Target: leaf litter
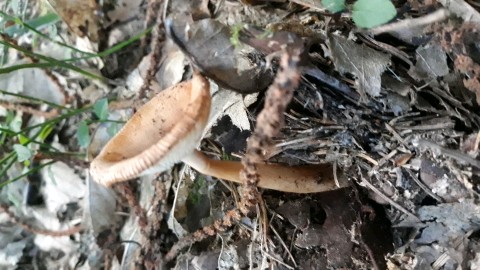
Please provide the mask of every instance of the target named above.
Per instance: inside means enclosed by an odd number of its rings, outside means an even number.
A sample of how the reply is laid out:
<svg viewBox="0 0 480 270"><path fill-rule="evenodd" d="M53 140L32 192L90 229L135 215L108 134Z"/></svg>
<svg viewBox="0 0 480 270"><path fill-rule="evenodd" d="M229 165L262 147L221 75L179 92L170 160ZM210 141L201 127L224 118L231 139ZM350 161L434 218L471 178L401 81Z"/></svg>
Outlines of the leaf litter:
<svg viewBox="0 0 480 270"><path fill-rule="evenodd" d="M202 1L186 5L176 3L167 8L167 15L172 15L177 41L160 42L161 56L157 61L132 45L130 53L117 52L107 59L81 63L94 68L103 67L102 74L108 77L107 83L92 85L89 81L58 70L53 74L37 68L30 70L41 83L25 87L29 81L28 68L2 75L0 82L7 90L75 108L107 97L119 99L111 104L99 103L91 117L120 121L128 119L133 109L143 102L135 100L154 61L156 81L151 87L155 93L188 78L196 67L210 76L214 103L209 126L200 147L206 153L219 159L241 159L265 101L265 90L271 83L280 65L275 50L291 40L307 45L301 64L301 82L284 114L285 126L262 153L269 162L295 164L331 163L351 182L351 187L327 193L299 195L265 190L261 192L252 213L235 221L231 228L181 250L176 262L164 265L163 256L180 238L223 217L242 202L242 188L201 175L190 169L178 166L160 176L122 184L111 189L97 186L89 178L86 170L68 158L1 189L2 204L8 205L17 218L1 213L0 260L2 267L33 265L49 268L112 269L153 268L236 269L349 269L477 269L480 265L478 201L480 124L478 74L478 25L472 24L478 17L478 6L471 1L393 1L399 14L382 34L374 34L379 30L357 29L349 14L349 2L340 16L328 16L321 1ZM107 21L98 20L96 8L78 10L95 25L77 26L77 22L64 19L69 27L60 28L73 43L76 34L102 46L124 40L143 28L147 6L133 3L105 8ZM91 136L86 146L91 160L109 138L108 123L91 124L89 116L76 116L57 123L47 142L70 151L82 151L74 137L77 123L88 123L84 132ZM19 129L47 120L39 112L51 109L48 104L42 105L4 95L2 121L13 111L21 120ZM437 17L432 24L423 24L420 20L441 7L459 17ZM43 235L44 229L57 231L79 225L84 229L69 236ZM6 171L9 178L21 175L25 166L19 162ZM33 156L19 155L27 161L36 161L38 149L21 149L31 151ZM230 38L238 31L238 44ZM29 64L33 59L23 57ZM256 92L253 96L241 94Z"/></svg>

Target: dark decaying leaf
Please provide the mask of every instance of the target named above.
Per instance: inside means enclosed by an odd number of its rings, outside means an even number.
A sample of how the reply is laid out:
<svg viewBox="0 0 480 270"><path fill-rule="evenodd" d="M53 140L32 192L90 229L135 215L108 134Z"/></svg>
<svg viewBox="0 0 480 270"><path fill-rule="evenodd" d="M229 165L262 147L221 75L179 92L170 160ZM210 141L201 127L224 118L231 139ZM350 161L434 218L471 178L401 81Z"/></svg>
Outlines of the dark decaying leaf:
<svg viewBox="0 0 480 270"><path fill-rule="evenodd" d="M468 197L468 190L458 181L451 181L454 177L451 173L435 164L431 160L423 159L421 163L420 172L420 178L432 191L434 193L443 199L447 202L456 202L461 198Z"/></svg>
<svg viewBox="0 0 480 270"><path fill-rule="evenodd" d="M277 208L277 212L283 216L294 226L299 229L304 229L309 225L310 221L310 203L305 200L294 200L286 202Z"/></svg>
<svg viewBox="0 0 480 270"><path fill-rule="evenodd" d="M374 98L380 95L381 85L381 76L387 66L390 62L390 56L386 54L377 51L363 44L358 44L351 40L335 35L329 35L329 46L335 67L341 74L350 73L356 75L356 82L358 86L358 91L365 100L365 92Z"/></svg>
<svg viewBox="0 0 480 270"><path fill-rule="evenodd" d="M415 248L417 252L418 260L428 260L428 257L433 257L433 261L441 255L436 253L448 250L450 254L455 254L455 256L446 256L444 263L447 265L453 265L458 264L467 258L470 249L464 246L471 233L480 230L480 207L470 199L466 199L460 202L439 204L435 206L423 206L418 211L419 218L423 221L422 226L423 228L419 237L415 237ZM435 247L433 251L425 252L433 242ZM453 267L445 267L444 269L460 269ZM417 268L420 269L431 269L430 267L426 268ZM471 269L479 269L477 268L468 268Z"/></svg>
<svg viewBox="0 0 480 270"><path fill-rule="evenodd" d="M231 118L226 115L219 119L215 126L213 126L211 130L212 136L222 147L224 152L229 155L232 153L236 153L240 152L244 150L246 146L246 139L252 134L247 130L241 130L236 126L232 122Z"/></svg>
<svg viewBox="0 0 480 270"><path fill-rule="evenodd" d="M169 19L165 22L167 33L204 75L212 79L218 84L228 89L243 93L251 93L260 91L266 89L273 79L273 75L269 71L254 63L255 59L258 55L253 48L234 46L231 41L231 36L229 28L214 20L210 19L206 19L195 22L190 21L185 18L181 18Z"/></svg>
<svg viewBox="0 0 480 270"><path fill-rule="evenodd" d="M369 248L371 252L371 259L375 259L380 267L384 265L383 259L385 255L392 248L389 240L388 242L389 233L383 221L381 221L382 214L372 209L372 214L373 218L367 218L360 222L361 206L350 189L342 189L321 194L316 199L320 206L311 200L303 200L287 202L278 209L287 219L301 231L295 240L295 246L302 248L312 248L318 246L326 249L327 264L329 268L337 269L340 267L352 267L355 260L365 255L365 249ZM355 245L354 239L364 241L364 245L359 250ZM321 225L320 215L321 208L325 211L325 221ZM293 216L296 210L298 214L298 217ZM374 234L381 233L381 236ZM373 232L372 228L377 228ZM305 222L307 226L303 225Z"/></svg>
<svg viewBox="0 0 480 270"><path fill-rule="evenodd" d="M432 36L427 33L426 32L426 26L422 25L416 25L406 28L396 29L392 31L389 32L389 34L396 38L397 38L411 45L417 46L422 45L429 41L430 37Z"/></svg>
<svg viewBox="0 0 480 270"><path fill-rule="evenodd" d="M427 44L426 46L422 46L416 49L416 64L414 70L410 71L411 76L418 80L422 80L427 81L438 77L447 75L449 73L449 69L447 63L447 58L446 54L442 48L438 45L433 45Z"/></svg>

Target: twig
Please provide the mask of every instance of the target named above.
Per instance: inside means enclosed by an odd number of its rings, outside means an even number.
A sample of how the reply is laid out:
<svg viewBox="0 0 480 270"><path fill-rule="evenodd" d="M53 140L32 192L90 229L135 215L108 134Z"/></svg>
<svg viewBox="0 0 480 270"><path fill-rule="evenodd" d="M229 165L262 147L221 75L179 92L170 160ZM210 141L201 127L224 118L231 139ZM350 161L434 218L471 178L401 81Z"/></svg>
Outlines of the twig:
<svg viewBox="0 0 480 270"><path fill-rule="evenodd" d="M295 269L295 268L276 258L267 252L263 252L263 256L264 255L270 259L280 264L289 269Z"/></svg>
<svg viewBox="0 0 480 270"><path fill-rule="evenodd" d="M377 49L380 50L397 57L403 61L410 66L413 66L413 62L409 59L409 55L396 47L382 42L380 42L367 35L363 34L359 34L358 37L363 41L370 44Z"/></svg>
<svg viewBox="0 0 480 270"><path fill-rule="evenodd" d="M273 83L267 90L264 107L258 116L254 133L248 140L246 153L242 161L244 168L241 172L240 175L244 182L244 189L240 209L241 212L246 215L250 212L250 208L255 205L259 194L257 187L259 180L259 175L257 174L256 163L263 162L265 158L263 151L273 145L273 138L277 136L284 125L284 113L293 96L293 94L300 82L300 75L299 68L300 56L303 48L293 48L288 52L284 52L281 57L279 70Z"/></svg>
<svg viewBox="0 0 480 270"><path fill-rule="evenodd" d="M147 73L143 84L139 91L139 99L142 100L148 97L149 93L148 89L150 88L151 82L155 80L155 74L157 73L161 55L161 45L164 38L164 29L163 12L157 12L156 27L153 29L151 45L152 49L150 61L150 65L147 71Z"/></svg>
<svg viewBox="0 0 480 270"><path fill-rule="evenodd" d="M384 194L381 191L368 181L362 176L361 177L361 183L368 187L370 189L383 199L396 208L405 214L411 217L416 221L420 222L420 219L412 213L400 205Z"/></svg>
<svg viewBox="0 0 480 270"><path fill-rule="evenodd" d="M463 0L438 0L443 6L451 12L460 17L465 21L479 23L480 21L480 14L471 6Z"/></svg>
<svg viewBox="0 0 480 270"><path fill-rule="evenodd" d="M58 115L58 110L54 109L48 112L39 110L34 108L14 103L8 102L0 101L0 107L2 107L8 110L18 111L37 116L43 117L47 119L53 118L54 117Z"/></svg>
<svg viewBox="0 0 480 270"><path fill-rule="evenodd" d="M406 147L408 148L408 146L404 139L401 136L394 128L387 123L385 123L385 126L388 131L392 134L395 139Z"/></svg>
<svg viewBox="0 0 480 270"><path fill-rule="evenodd" d="M59 153L50 153L40 152L34 156L34 160L43 160L47 159L55 161L59 161L67 164L71 167L73 166L77 166L81 168L87 168L90 166L90 162L76 158L70 155Z"/></svg>
<svg viewBox="0 0 480 270"><path fill-rule="evenodd" d="M431 189L424 184L410 169L404 168L403 168L420 188L426 192L427 194L433 198L438 202L442 203L445 201L437 195L431 191Z"/></svg>
<svg viewBox="0 0 480 270"><path fill-rule="evenodd" d="M280 242L280 243L283 247L288 255L289 259L291 260L295 267L299 267L298 266L295 260L288 247L281 237L280 235L276 230L271 223L269 225L272 232L276 235Z"/></svg>
<svg viewBox="0 0 480 270"><path fill-rule="evenodd" d="M6 205L0 204L0 211L2 211L6 213L13 222L21 227L27 231L28 231L32 233L50 236L54 237L58 237L69 236L76 233L80 232L83 228L79 225L68 229L55 231L46 229L35 228L30 225L27 224L22 221L10 211L8 206Z"/></svg>
<svg viewBox="0 0 480 270"><path fill-rule="evenodd" d="M364 153L357 153L356 156L360 157L371 163L372 165L377 166L378 166L379 163L376 160Z"/></svg>
<svg viewBox="0 0 480 270"><path fill-rule="evenodd" d="M400 31L406 29L410 29L414 27L421 26L426 26L431 24L437 22L447 19L449 15L449 11L443 8L424 16L418 18L408 19L403 20L380 26L368 30L369 34L376 35L383 33L388 32Z"/></svg>
<svg viewBox="0 0 480 270"><path fill-rule="evenodd" d="M157 14L160 10L160 1L162 0L148 0L148 2L146 12L146 16L144 24L144 28L147 29L154 23L156 18L155 14ZM140 50L143 54L144 51L150 36L151 35L147 34L142 37L140 44Z"/></svg>
<svg viewBox="0 0 480 270"><path fill-rule="evenodd" d="M473 158L459 151L446 148L443 147L439 145L429 141L421 139L418 140L411 143L415 146L420 146L426 147L436 152L455 159L459 161L463 162L475 167L480 168L480 161Z"/></svg>
<svg viewBox="0 0 480 270"><path fill-rule="evenodd" d="M135 183L131 181L129 182L123 182L116 185L115 187L119 192L126 200L129 206L134 212L138 219L138 224L141 230L142 234L146 235L146 232L147 220L145 211L140 205L134 190L133 183Z"/></svg>

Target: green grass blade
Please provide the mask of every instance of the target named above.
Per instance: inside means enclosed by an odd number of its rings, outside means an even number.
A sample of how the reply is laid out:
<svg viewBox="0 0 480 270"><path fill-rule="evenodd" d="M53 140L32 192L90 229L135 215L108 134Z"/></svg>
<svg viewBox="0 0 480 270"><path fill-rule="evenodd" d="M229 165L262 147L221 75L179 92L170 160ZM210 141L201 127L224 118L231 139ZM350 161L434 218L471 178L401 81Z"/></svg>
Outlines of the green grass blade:
<svg viewBox="0 0 480 270"><path fill-rule="evenodd" d="M106 50L101 52L96 55L95 56L99 57L105 57L118 51L127 46L140 39L145 35L151 32L153 28L154 27L151 27L147 29L134 36L127 40L119 43ZM94 57L94 56L83 56L85 57L79 57L75 58L65 59L62 61L70 62L74 62L76 61L88 59Z"/></svg>
<svg viewBox="0 0 480 270"><path fill-rule="evenodd" d="M65 110L71 111L72 109L66 107L58 104L47 101L42 99L36 98L29 96L16 93L12 93L5 90L0 89L0 94L6 95L9 96L13 96L18 98L25 99L37 104L46 104L52 107Z"/></svg>
<svg viewBox="0 0 480 270"><path fill-rule="evenodd" d="M45 163L35 167L24 173L14 178L0 183L0 189L7 185L12 183L22 178L38 171L47 166L51 165L57 161L51 161L46 163Z"/></svg>
<svg viewBox="0 0 480 270"><path fill-rule="evenodd" d="M49 13L45 15L35 18L26 22L22 21L19 17L12 16L0 10L0 16L8 20L15 22L16 24L8 27L4 29L4 33L10 36L16 35L20 35L26 33L26 29L31 30L38 31L38 29L41 29L50 25L52 25L59 21L60 21L60 17L54 13Z"/></svg>
<svg viewBox="0 0 480 270"><path fill-rule="evenodd" d="M42 60L43 60L52 64L55 66L75 71L85 76L89 77L93 79L101 80L105 79L101 76L85 71L80 68L77 67L62 60L58 60L47 56L35 53L32 52L18 45L7 42L4 40L0 40L0 44L13 48L19 51L28 56ZM2 69L0 69L0 73Z"/></svg>
<svg viewBox="0 0 480 270"><path fill-rule="evenodd" d="M47 68L56 66L52 64L47 62L43 62L45 63L35 63L19 64L17 65L4 68L0 68L0 74L5 74L18 70L28 68Z"/></svg>
<svg viewBox="0 0 480 270"><path fill-rule="evenodd" d="M36 29L43 25L39 23L50 23L54 18L56 23L59 19L58 15L54 14L51 17L52 13L46 15L38 18L39 19L46 17L46 19L40 20L33 22L39 26L30 25L29 23L23 22L20 18L9 15L2 11L0 11L0 16L1 16L9 20L13 21L18 25L14 25L18 28L20 26L24 27L29 30L40 36L53 42L59 45L70 49L76 52L87 55L91 57L95 57L98 55L96 54L80 50L74 47L62 42L57 41L46 35ZM5 31L7 35L11 36L17 32L7 30L15 26L11 26Z"/></svg>

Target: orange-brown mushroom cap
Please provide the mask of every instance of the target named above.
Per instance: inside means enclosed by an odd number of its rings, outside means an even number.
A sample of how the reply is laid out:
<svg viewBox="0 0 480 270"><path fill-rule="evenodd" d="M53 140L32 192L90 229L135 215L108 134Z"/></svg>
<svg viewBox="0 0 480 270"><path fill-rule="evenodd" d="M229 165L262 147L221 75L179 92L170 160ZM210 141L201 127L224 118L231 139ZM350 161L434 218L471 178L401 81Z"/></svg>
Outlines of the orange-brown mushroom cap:
<svg viewBox="0 0 480 270"><path fill-rule="evenodd" d="M166 170L192 152L199 142L208 120L210 109L210 102L209 81L199 74L194 74L192 79L164 90L139 109L114 138L109 141L99 154L91 163L90 172L94 180L101 184L108 186L114 183L131 179L145 173L160 172Z"/></svg>

